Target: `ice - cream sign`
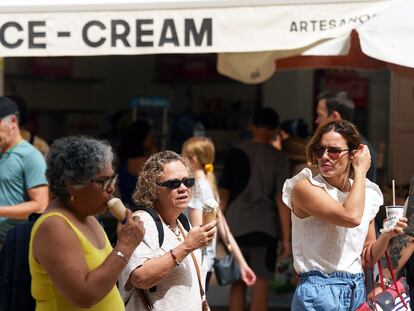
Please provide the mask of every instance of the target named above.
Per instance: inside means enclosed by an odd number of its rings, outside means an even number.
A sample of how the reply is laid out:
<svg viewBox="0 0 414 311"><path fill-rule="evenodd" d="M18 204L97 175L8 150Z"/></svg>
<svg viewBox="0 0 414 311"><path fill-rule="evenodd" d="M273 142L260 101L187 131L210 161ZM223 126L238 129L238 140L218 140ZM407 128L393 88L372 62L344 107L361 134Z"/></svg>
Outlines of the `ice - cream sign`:
<svg viewBox="0 0 414 311"><path fill-rule="evenodd" d="M110 18L90 19L72 16L67 20L50 18L44 19L36 19L8 20L4 17L0 17L0 52L6 53L6 56L18 56L23 51L29 50L35 53L39 50L39 55L47 54L60 55L76 54L81 55L93 54L96 50L109 49L108 53L121 54L128 54L127 49L143 49L142 53L160 51L164 49L170 49L211 47L213 43L213 18L167 18L163 19L155 18Z"/></svg>

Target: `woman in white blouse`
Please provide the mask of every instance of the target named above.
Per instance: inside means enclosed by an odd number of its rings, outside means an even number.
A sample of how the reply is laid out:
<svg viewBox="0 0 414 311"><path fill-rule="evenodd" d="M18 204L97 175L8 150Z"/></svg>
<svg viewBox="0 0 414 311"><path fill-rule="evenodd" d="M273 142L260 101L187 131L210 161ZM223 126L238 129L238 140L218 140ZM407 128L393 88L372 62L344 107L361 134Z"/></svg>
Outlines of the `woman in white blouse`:
<svg viewBox="0 0 414 311"><path fill-rule="evenodd" d="M283 190L283 200L292 211L292 244L295 269L301 278L292 302L292 310L353 310L365 301L366 297L362 260L364 252L373 253L374 263L383 255L391 238L402 233L406 225L406 218L398 222L395 229L382 235L376 240L374 218L383 202L383 197L377 185L365 178L370 165L371 158L367 146L360 144L360 136L355 126L349 121L329 122L318 129L307 146L307 161L317 166L319 174L313 178L311 171L306 168L297 175L285 182ZM351 170L353 170L353 179L349 179ZM372 265L368 259L367 266Z"/></svg>

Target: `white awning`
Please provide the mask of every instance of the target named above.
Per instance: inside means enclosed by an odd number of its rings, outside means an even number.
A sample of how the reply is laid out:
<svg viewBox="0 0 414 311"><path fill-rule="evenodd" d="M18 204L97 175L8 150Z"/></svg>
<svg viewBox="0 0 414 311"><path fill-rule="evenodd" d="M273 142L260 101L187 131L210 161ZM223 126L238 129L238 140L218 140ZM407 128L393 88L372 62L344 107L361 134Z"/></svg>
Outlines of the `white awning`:
<svg viewBox="0 0 414 311"><path fill-rule="evenodd" d="M223 0L219 1L183 0L98 0L10 0L0 2L0 57L33 56L115 55L173 53L235 53L269 51L286 51L290 54L302 51L325 40L349 34L350 30L390 7L395 0L368 1L346 0Z"/></svg>
<svg viewBox="0 0 414 311"><path fill-rule="evenodd" d="M357 32L360 53L381 61L388 63L392 69L413 77L413 71L408 68L414 68L414 43L412 39L414 31L414 0L399 0L387 4L382 2L368 8L377 11L370 19L359 24L341 28L342 33L337 33L329 38L327 37L308 46L303 45L302 48L286 50L276 49L271 51L239 53L223 53L218 56L218 71L222 74L245 83L260 83L271 77L276 69L276 61L293 56L331 56L346 55L350 52L352 27ZM318 58L314 63L323 63Z"/></svg>
<svg viewBox="0 0 414 311"><path fill-rule="evenodd" d="M403 0L375 18L357 28L360 40L361 49L365 54L377 59L387 62L407 67L414 68L414 0Z"/></svg>
<svg viewBox="0 0 414 311"><path fill-rule="evenodd" d="M413 54L414 42L411 38L414 30L414 0L210 0L53 0L0 0L0 57L37 56L66 56L192 53L218 53L218 72L246 83L259 83L270 77L274 73L276 60L296 55L326 56L331 55L345 55L349 52L351 32L355 29L358 33L362 52L376 59L407 67L414 67Z"/></svg>

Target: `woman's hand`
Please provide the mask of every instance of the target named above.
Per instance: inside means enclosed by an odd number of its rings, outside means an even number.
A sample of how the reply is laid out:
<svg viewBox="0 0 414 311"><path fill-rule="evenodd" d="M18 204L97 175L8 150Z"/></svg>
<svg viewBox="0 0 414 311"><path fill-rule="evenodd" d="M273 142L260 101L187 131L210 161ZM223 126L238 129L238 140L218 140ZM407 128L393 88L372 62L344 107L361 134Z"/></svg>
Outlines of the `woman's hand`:
<svg viewBox="0 0 414 311"><path fill-rule="evenodd" d="M352 160L352 165L355 171L355 172L360 171L365 174L367 173L371 165L371 157L370 152L367 146L368 145L359 144L358 148L351 158Z"/></svg>
<svg viewBox="0 0 414 311"><path fill-rule="evenodd" d="M216 227L217 221L215 220L211 222L202 226L198 226L192 227L185 238L184 243L187 249L194 250L205 247L210 244L216 232Z"/></svg>
<svg viewBox="0 0 414 311"><path fill-rule="evenodd" d="M241 267L240 265L241 278L242 280L247 286L251 286L255 284L256 280L256 276L255 274L248 265L243 265Z"/></svg>
<svg viewBox="0 0 414 311"><path fill-rule="evenodd" d="M292 257L292 249L291 242L288 240L282 240L280 246L281 244L280 252L278 255L278 260L281 260Z"/></svg>
<svg viewBox="0 0 414 311"><path fill-rule="evenodd" d="M126 221L123 225L119 223L117 232L118 236L118 240L117 244L122 245L126 247L132 251L141 243L144 237L145 233L145 229L143 223L138 216L132 216L132 211L126 208Z"/></svg>
<svg viewBox="0 0 414 311"><path fill-rule="evenodd" d="M385 232L381 234L385 238L390 239L395 237L404 233L405 228L407 228L408 224L407 226L408 219L405 217L403 217L397 222L395 227L391 230L389 232Z"/></svg>

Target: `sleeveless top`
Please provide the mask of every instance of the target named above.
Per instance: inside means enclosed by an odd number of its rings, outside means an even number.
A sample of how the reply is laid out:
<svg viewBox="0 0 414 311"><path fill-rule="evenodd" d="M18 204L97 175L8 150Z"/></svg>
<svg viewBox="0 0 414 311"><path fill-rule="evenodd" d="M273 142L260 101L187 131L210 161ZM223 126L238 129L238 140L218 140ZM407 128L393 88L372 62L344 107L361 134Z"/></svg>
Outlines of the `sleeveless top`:
<svg viewBox="0 0 414 311"><path fill-rule="evenodd" d="M33 239L40 225L48 218L55 216L63 218L69 225L78 238L84 253L85 259L88 267L91 272L103 263L112 250L112 248L105 234L106 243L104 249L99 249L94 246L75 225L72 224L62 213L52 212L44 215L39 218L34 225L31 234L29 250L29 264L32 277L32 283L31 288L32 294L36 301L36 311L56 311L60 310L69 311L85 310L87 309L74 306L64 297L61 295L55 286L50 280L44 268L34 259L32 246L33 244ZM110 292L101 300L95 305L87 310L110 311L117 310L124 310L124 303L115 284Z"/></svg>
<svg viewBox="0 0 414 311"><path fill-rule="evenodd" d="M292 227L292 248L295 270L300 273L316 270L329 274L337 271L353 273L359 273L363 272L361 260L361 255L363 247L368 231L370 221L374 219L380 207L383 203L383 196L378 186L374 183L366 179L365 196L365 206L360 225L354 228L348 228L326 222L313 216L302 218L297 217L293 212L291 213ZM292 210L291 194L295 186L300 180L305 179L309 180L312 185L323 189L335 200L342 203L347 199L349 192L343 192L329 184L320 174L314 177L309 169L307 167L298 174L285 182L283 189L283 202Z"/></svg>

